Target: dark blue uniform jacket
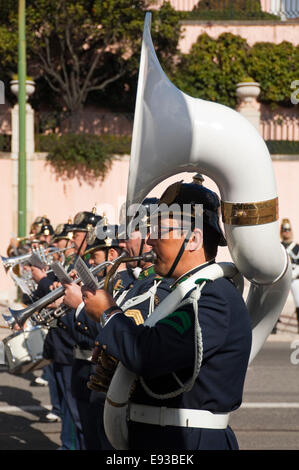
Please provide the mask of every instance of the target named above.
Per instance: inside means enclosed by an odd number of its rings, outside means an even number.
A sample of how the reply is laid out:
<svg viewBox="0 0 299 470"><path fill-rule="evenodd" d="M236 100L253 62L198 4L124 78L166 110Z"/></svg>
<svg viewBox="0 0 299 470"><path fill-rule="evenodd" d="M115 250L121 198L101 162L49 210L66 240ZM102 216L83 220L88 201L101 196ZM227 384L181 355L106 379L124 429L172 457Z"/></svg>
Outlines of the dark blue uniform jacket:
<svg viewBox="0 0 299 470"><path fill-rule="evenodd" d="M72 363L73 359L73 355L72 351L75 343L69 334L66 329L55 328L50 327L44 343L43 356L48 359L60 364L64 364L68 365ZM36 301L44 296L50 292L50 287L57 279L54 273L50 271L47 276L39 281L36 291L33 293L33 297L30 303Z"/></svg>

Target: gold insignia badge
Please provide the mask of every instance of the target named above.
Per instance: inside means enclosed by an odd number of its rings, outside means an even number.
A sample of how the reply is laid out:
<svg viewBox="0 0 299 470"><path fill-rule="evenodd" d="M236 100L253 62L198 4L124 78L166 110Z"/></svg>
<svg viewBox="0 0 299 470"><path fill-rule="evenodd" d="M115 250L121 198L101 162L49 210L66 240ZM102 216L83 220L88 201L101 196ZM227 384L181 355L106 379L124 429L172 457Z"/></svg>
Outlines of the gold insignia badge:
<svg viewBox="0 0 299 470"><path fill-rule="evenodd" d="M84 219L85 215L84 216L84 212L79 212L74 218L74 223L75 225L79 225Z"/></svg>
<svg viewBox="0 0 299 470"><path fill-rule="evenodd" d="M63 232L64 228L64 224L60 224L56 227L55 232L56 233L54 234L59 235Z"/></svg>
<svg viewBox="0 0 299 470"><path fill-rule="evenodd" d="M105 239L105 244L107 247L111 247L112 243L112 239L108 237Z"/></svg>
<svg viewBox="0 0 299 470"><path fill-rule="evenodd" d="M89 245L93 244L96 238L96 232L95 227L93 230L89 231L88 235L87 236L87 244Z"/></svg>
<svg viewBox="0 0 299 470"><path fill-rule="evenodd" d="M129 309L124 312L127 317L129 317L133 318L136 324L139 325L144 323L144 320L140 310L134 309Z"/></svg>
<svg viewBox="0 0 299 470"><path fill-rule="evenodd" d="M120 290L123 286L122 279L118 279L115 284L113 288L114 291L116 291Z"/></svg>

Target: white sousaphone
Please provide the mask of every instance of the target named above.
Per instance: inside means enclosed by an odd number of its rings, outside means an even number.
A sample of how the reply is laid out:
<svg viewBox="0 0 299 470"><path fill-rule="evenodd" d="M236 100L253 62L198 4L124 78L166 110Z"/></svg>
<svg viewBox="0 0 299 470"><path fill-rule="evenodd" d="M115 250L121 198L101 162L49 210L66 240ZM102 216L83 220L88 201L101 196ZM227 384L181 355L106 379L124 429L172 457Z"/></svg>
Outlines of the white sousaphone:
<svg viewBox="0 0 299 470"><path fill-rule="evenodd" d="M221 194L222 216L226 238L233 263L218 263L201 271L201 276L213 279L224 276L232 278L240 274L251 283L246 302L251 318L253 339L250 359L250 363L260 350L279 317L289 293L291 278L291 270L286 253L280 242L279 231L277 191L271 158L265 143L255 128L239 113L225 106L188 96L175 87L169 80L162 69L155 53L150 34L151 14L147 12L145 19L135 112L127 197L127 206L140 203L155 186L170 176L183 172L199 172L211 178L217 185ZM107 393L104 411L104 424L107 437L115 449L124 450L128 448L128 432L126 419L127 407L131 391L136 375L119 363ZM184 295L195 285L192 277L164 299L144 324L152 326L163 317L174 311Z"/></svg>

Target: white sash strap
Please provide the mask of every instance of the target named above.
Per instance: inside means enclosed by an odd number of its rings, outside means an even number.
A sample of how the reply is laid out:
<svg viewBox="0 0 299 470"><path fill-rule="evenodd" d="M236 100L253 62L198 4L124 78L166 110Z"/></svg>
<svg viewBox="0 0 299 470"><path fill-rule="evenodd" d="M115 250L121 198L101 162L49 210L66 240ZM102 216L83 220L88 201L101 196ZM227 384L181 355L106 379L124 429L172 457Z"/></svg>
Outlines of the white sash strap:
<svg viewBox="0 0 299 470"><path fill-rule="evenodd" d="M150 298L150 303L148 316L150 316L154 308L154 300L157 289L161 281L154 281L154 283L150 289L142 294L141 294L137 296L133 297L122 304L122 296L120 296L120 298L116 300L117 305L121 306L121 309L124 311L129 309L136 305L140 304L149 298Z"/></svg>
<svg viewBox="0 0 299 470"><path fill-rule="evenodd" d="M224 429L227 427L229 419L229 413L217 414L212 413L206 410L186 409L182 409L162 407L157 407L132 403L129 403L129 410L128 419L132 421L142 423L163 426L174 426L198 428L219 429Z"/></svg>

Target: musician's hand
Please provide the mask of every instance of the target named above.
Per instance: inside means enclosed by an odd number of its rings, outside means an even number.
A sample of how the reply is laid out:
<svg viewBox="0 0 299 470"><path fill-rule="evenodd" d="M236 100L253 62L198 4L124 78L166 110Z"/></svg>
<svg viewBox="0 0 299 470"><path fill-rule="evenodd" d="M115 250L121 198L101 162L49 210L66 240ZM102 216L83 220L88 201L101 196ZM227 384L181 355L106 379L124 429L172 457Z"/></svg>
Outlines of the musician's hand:
<svg viewBox="0 0 299 470"><path fill-rule="evenodd" d="M49 308L57 309L63 302L63 297L61 297L55 300L55 301L48 305ZM53 291L60 287L61 287L61 283L57 281L55 281L49 286L50 291Z"/></svg>
<svg viewBox="0 0 299 470"><path fill-rule="evenodd" d="M72 269L69 274L70 277L74 280L76 280L78 277L77 271L74 269Z"/></svg>
<svg viewBox="0 0 299 470"><path fill-rule="evenodd" d="M63 303L63 297L61 297L57 299L53 302L47 306L47 307L51 308L56 309Z"/></svg>
<svg viewBox="0 0 299 470"><path fill-rule="evenodd" d="M62 284L60 282L56 281L55 281L50 285L49 289L52 291L60 287L61 287Z"/></svg>
<svg viewBox="0 0 299 470"><path fill-rule="evenodd" d="M87 288L83 286L82 288L82 297L85 305L85 309L90 318L94 321L100 322L100 318L104 311L113 306L117 306L117 305L113 298L106 290L100 289L96 291L92 291Z"/></svg>
<svg viewBox="0 0 299 470"><path fill-rule="evenodd" d="M81 287L74 283L70 283L72 284L66 284L65 287L65 294L63 299L63 303L72 308L76 309L82 302L82 296Z"/></svg>
<svg viewBox="0 0 299 470"><path fill-rule="evenodd" d="M31 266L32 277L35 282L37 283L42 279L46 277L47 277L47 275L45 271L45 269L41 269L34 266Z"/></svg>

